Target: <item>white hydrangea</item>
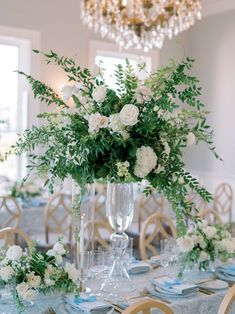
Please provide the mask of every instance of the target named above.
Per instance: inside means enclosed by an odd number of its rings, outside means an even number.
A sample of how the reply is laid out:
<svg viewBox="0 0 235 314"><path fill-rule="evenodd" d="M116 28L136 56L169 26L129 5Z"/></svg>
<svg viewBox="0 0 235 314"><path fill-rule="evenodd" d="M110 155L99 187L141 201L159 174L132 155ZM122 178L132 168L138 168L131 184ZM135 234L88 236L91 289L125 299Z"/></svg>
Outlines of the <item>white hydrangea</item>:
<svg viewBox="0 0 235 314"><path fill-rule="evenodd" d="M30 301L34 299L36 295L36 291L33 289L28 289L22 296L23 300Z"/></svg>
<svg viewBox="0 0 235 314"><path fill-rule="evenodd" d="M71 264L67 262L65 265L65 270L68 274L68 277L75 283L77 282L79 275L79 271L75 268L74 264Z"/></svg>
<svg viewBox="0 0 235 314"><path fill-rule="evenodd" d="M89 133L97 133L101 128L105 128L107 127L109 122L109 118L100 114L101 113L95 113L88 116Z"/></svg>
<svg viewBox="0 0 235 314"><path fill-rule="evenodd" d="M96 102L100 102L100 103L104 102L107 92L107 88L103 85L99 85L101 86L98 86L94 89L92 93L92 97Z"/></svg>
<svg viewBox="0 0 235 314"><path fill-rule="evenodd" d="M29 301L34 299L36 295L36 291L35 290L30 288L28 284L24 282L21 283L16 286L16 290L19 296L24 300L25 300Z"/></svg>
<svg viewBox="0 0 235 314"><path fill-rule="evenodd" d="M15 261L19 261L22 256L23 252L22 248L19 246L14 245L12 246L8 249L6 253L6 257L8 260Z"/></svg>
<svg viewBox="0 0 235 314"><path fill-rule="evenodd" d="M204 249L206 248L206 243L202 235L198 235L196 239L196 241L200 246L203 250Z"/></svg>
<svg viewBox="0 0 235 314"><path fill-rule="evenodd" d="M136 161L135 170L134 168L134 173L137 177L144 178L156 167L157 163L157 157L154 151L151 147L147 146L141 146L141 147L137 149L136 156L137 160Z"/></svg>
<svg viewBox="0 0 235 314"><path fill-rule="evenodd" d="M219 245L221 250L224 250L228 252L229 253L234 253L235 251L235 241L233 239L229 239L225 238L226 239L222 239L218 245Z"/></svg>
<svg viewBox="0 0 235 314"><path fill-rule="evenodd" d="M209 239L212 239L216 236L217 230L214 226L207 226L202 229L203 231Z"/></svg>
<svg viewBox="0 0 235 314"><path fill-rule="evenodd" d="M150 101L153 94L150 88L144 85L140 84L139 85L136 90L135 93L135 99L136 99L138 103L142 104L146 102Z"/></svg>
<svg viewBox="0 0 235 314"><path fill-rule="evenodd" d="M131 126L135 125L138 121L139 114L139 110L135 105L129 104L125 104L127 105L124 105L120 112L120 120L123 125L127 126Z"/></svg>
<svg viewBox="0 0 235 314"><path fill-rule="evenodd" d="M125 125L123 125L120 119L120 116L118 112L117 114L113 114L109 116L109 127L113 132L117 132L117 133L121 134L124 140L128 139L130 136L130 135L125 129Z"/></svg>
<svg viewBox="0 0 235 314"><path fill-rule="evenodd" d="M8 282L11 278L14 272L11 266L5 266L1 268L0 271L0 277L3 281Z"/></svg>
<svg viewBox="0 0 235 314"><path fill-rule="evenodd" d="M199 257L199 261L202 262L209 260L209 256L205 251L201 251Z"/></svg>
<svg viewBox="0 0 235 314"><path fill-rule="evenodd" d="M194 247L194 242L193 237L187 235L183 237L177 239L177 243L179 247L182 252L187 252L191 251Z"/></svg>
<svg viewBox="0 0 235 314"><path fill-rule="evenodd" d="M193 132L189 132L187 136L187 146L191 146L195 144L196 140L196 138Z"/></svg>

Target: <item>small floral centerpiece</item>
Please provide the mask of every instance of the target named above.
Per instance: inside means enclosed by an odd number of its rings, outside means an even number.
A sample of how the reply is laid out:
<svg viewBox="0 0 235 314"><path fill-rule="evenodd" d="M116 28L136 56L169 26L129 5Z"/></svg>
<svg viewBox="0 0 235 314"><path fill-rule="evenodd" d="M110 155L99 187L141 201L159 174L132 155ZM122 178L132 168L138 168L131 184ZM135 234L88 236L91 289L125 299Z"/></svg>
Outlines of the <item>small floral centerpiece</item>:
<svg viewBox="0 0 235 314"><path fill-rule="evenodd" d="M223 225L218 225L212 226L208 225L207 221L203 220L201 221L197 221L194 225L190 227L185 236L178 239L177 240L180 250L183 254L182 259L183 268L186 266L192 268L197 264L200 270L207 270L207 269L211 262L215 262L218 258L222 262L227 262L231 258L235 257L235 239L226 229Z"/></svg>
<svg viewBox="0 0 235 314"><path fill-rule="evenodd" d="M64 70L68 78L68 83L63 87L60 95L51 88L29 75L19 72L27 78L32 87L35 97L41 101L56 107L54 111L42 113L37 116L45 121L40 127L35 126L25 131L12 148L11 153L15 154L30 153L31 161L28 168L49 174L48 184L51 191L56 178L63 180L68 177L72 177L82 188L87 184L102 180L106 182L120 183L148 181L149 185L144 191L148 193L153 189L165 194L172 206L177 218L179 234L183 234L185 230L185 217L190 211L190 206L185 197L189 189L199 193L204 200L211 201L211 196L185 168L183 153L186 147L193 145L198 142L205 142L217 157L212 139L214 135L206 121L206 112L203 104L198 98L201 93L197 78L186 73L191 70L193 61L188 58L177 65L173 62L167 66L147 75L146 79L140 80L135 70L127 59L125 67L118 65L114 74L117 88L113 89L109 88L109 82L104 79L103 73L104 69L97 65L91 70L79 67L73 59L58 56L54 51L47 54L42 53L48 63L54 63ZM35 147L40 147L40 154L34 152ZM141 71L145 71L144 66L140 65Z"/></svg>
<svg viewBox="0 0 235 314"><path fill-rule="evenodd" d="M10 191L10 196L21 199L23 201L25 201L38 196L41 196L43 191L42 192L42 188L37 187L35 183L28 181L24 183L22 182L15 182L12 187Z"/></svg>
<svg viewBox="0 0 235 314"><path fill-rule="evenodd" d="M74 264L66 263L64 268L61 264L66 253L65 249L61 243L57 242L52 249L45 253L37 252L34 248L31 254L28 253L19 246L14 245L5 250L2 250L0 254L0 286L11 285L13 289L13 293L20 313L24 308L24 302L33 300L38 292L46 293L59 291L68 292L78 292L77 285L79 272L73 265Z"/></svg>

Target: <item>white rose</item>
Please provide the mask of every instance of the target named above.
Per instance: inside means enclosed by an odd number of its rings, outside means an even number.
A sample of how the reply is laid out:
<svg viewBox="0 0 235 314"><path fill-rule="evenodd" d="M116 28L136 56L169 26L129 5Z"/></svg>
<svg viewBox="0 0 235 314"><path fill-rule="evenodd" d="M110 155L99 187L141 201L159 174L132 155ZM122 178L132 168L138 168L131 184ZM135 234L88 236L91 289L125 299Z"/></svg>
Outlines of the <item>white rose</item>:
<svg viewBox="0 0 235 314"><path fill-rule="evenodd" d="M193 132L189 132L187 136L187 146L191 146L195 144L196 140L196 138Z"/></svg>
<svg viewBox="0 0 235 314"><path fill-rule="evenodd" d="M144 178L156 167L157 161L157 157L154 151L151 147L147 146L141 146L141 147L137 149L136 156L137 160L136 161L135 170L134 168L134 173L137 177Z"/></svg>
<svg viewBox="0 0 235 314"><path fill-rule="evenodd" d="M118 112L117 114L113 114L109 116L109 126L112 130L113 131L119 133L121 133L125 128L125 127L121 122L120 117Z"/></svg>
<svg viewBox="0 0 235 314"><path fill-rule="evenodd" d="M108 125L109 120L108 117L104 116L103 116L99 113L94 113L96 114L92 114L88 117L89 133L96 133L98 132L100 128L106 128Z"/></svg>
<svg viewBox="0 0 235 314"><path fill-rule="evenodd" d="M107 92L107 88L103 85L99 86L98 86L93 90L92 94L92 98L97 102L103 102L105 99Z"/></svg>
<svg viewBox="0 0 235 314"><path fill-rule="evenodd" d="M135 105L130 104L126 104L122 109L120 112L120 120L123 125L128 126L132 126L136 124L138 122L139 110Z"/></svg>
<svg viewBox="0 0 235 314"><path fill-rule="evenodd" d="M72 98L73 90L74 86L66 85L64 85L61 90L62 96L64 101L70 100L69 99L71 96Z"/></svg>
<svg viewBox="0 0 235 314"><path fill-rule="evenodd" d="M199 261L202 262L207 261L209 258L209 256L205 251L201 251L199 257Z"/></svg>
<svg viewBox="0 0 235 314"><path fill-rule="evenodd" d="M14 272L12 268L13 267L7 266L5 266L1 268L0 271L0 277L1 277L3 281L8 282L11 278Z"/></svg>
<svg viewBox="0 0 235 314"><path fill-rule="evenodd" d="M215 227L213 226L208 226L204 228L203 227L203 231L209 239L213 239L216 235L217 231Z"/></svg>
<svg viewBox="0 0 235 314"><path fill-rule="evenodd" d="M96 76L102 75L102 71L100 67L96 64L95 63L92 69L91 73L93 77L98 77Z"/></svg>
<svg viewBox="0 0 235 314"><path fill-rule="evenodd" d="M25 294L29 288L29 285L27 283L23 282L21 283L16 286L16 290L19 296L23 296L23 294Z"/></svg>
<svg viewBox="0 0 235 314"><path fill-rule="evenodd" d="M66 263L65 266L65 270L68 274L68 277L75 283L77 282L79 275L79 271L75 268L74 264Z"/></svg>
<svg viewBox="0 0 235 314"><path fill-rule="evenodd" d="M36 295L36 291L33 289L28 289L22 296L23 300L30 301L34 299Z"/></svg>
<svg viewBox="0 0 235 314"><path fill-rule="evenodd" d="M34 272L31 272L31 273L27 275L27 282L30 286L34 288L38 288L40 285L41 281L41 277L34 274Z"/></svg>
<svg viewBox="0 0 235 314"><path fill-rule="evenodd" d="M144 85L142 85L140 84L137 88L135 94L135 99L136 99L138 103L143 104L145 102L146 102L150 101L153 94L151 90L151 89Z"/></svg>
<svg viewBox="0 0 235 314"><path fill-rule="evenodd" d="M63 245L61 243L57 242L53 247L53 250L57 253L55 254L64 255L66 252L66 250L65 250Z"/></svg>
<svg viewBox="0 0 235 314"><path fill-rule="evenodd" d="M194 241L192 237L185 235L187 236L182 237L177 239L177 243L179 247L182 252L187 252L191 251L194 247Z"/></svg>
<svg viewBox="0 0 235 314"><path fill-rule="evenodd" d="M14 245L12 246L7 250L6 257L9 260L16 261L20 260L21 256L22 258L23 251L21 247L19 246Z"/></svg>

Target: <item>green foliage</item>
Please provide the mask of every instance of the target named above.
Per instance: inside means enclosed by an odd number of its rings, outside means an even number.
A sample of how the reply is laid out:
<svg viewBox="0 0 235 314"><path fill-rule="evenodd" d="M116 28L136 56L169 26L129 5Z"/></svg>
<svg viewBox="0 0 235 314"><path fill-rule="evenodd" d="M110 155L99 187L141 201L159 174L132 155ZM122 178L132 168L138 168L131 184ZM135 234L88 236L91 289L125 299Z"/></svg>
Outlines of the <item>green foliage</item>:
<svg viewBox="0 0 235 314"><path fill-rule="evenodd" d="M40 114L39 118L44 119L45 123L39 127L34 126L23 133L9 153L20 154L28 152L30 160L29 169L49 174L47 183L51 192L56 178L63 180L68 177L72 177L82 188L87 184L99 180L117 182L139 182L143 179L138 177L135 171L137 158L136 153L141 146L150 147L157 156L157 165L145 177L151 187L166 195L176 213L178 224L179 234L183 234L185 230L185 216L190 214L190 205L184 199L190 189L196 192L206 201L210 201L212 197L189 172L184 169L183 153L188 145L188 138L190 134L194 136L197 143L203 142L207 144L212 153L218 158L213 143L213 133L206 121L207 112L199 98L201 91L198 79L187 74L192 68L193 60L188 58L177 65L173 62L151 74L142 83L138 80L130 63L126 60L126 66L118 65L115 72L117 91L110 89L101 74L95 76L86 68L82 68L72 59L59 56L51 50L48 54L42 53L48 64L53 63L57 65L66 73L69 82L73 83L78 90L70 96L75 108L69 108L67 103L63 100L48 86L21 72L28 80L32 87L35 97L49 105L53 104L58 107L54 112ZM113 115L120 117L119 113L126 104L132 104L138 111L138 121L131 125L117 124L112 124ZM100 114L104 120L109 122L92 132L89 127L89 118L95 114ZM107 87L104 99L100 101L94 98L94 93L100 85ZM129 162L129 167L125 170L119 171L118 165Z"/></svg>

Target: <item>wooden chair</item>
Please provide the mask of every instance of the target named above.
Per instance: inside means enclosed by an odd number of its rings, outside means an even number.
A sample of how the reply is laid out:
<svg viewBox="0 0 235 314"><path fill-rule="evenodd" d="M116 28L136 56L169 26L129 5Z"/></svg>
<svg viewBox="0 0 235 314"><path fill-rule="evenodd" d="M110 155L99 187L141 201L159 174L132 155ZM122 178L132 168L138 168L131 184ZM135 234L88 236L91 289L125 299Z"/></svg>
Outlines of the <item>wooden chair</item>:
<svg viewBox="0 0 235 314"><path fill-rule="evenodd" d="M109 242L109 238L113 231L111 227L107 222L100 220L95 220L94 222L92 221L88 221L84 226L85 239L86 241L85 245L85 249L88 250L91 243L92 240L93 242L92 247L97 249L97 246L101 246L108 250L110 247Z"/></svg>
<svg viewBox="0 0 235 314"><path fill-rule="evenodd" d="M223 183L219 184L215 191L214 196L213 207L219 214L224 216L227 214L229 218L229 221L227 222L231 223L232 221L232 209L233 197L233 193L231 185L227 183Z"/></svg>
<svg viewBox="0 0 235 314"><path fill-rule="evenodd" d="M138 216L138 230L140 234L142 226L142 225L145 220L152 214L158 212L158 213L162 213L164 209L165 200L163 195L161 194L152 193L152 194L146 197L144 194L141 194L136 204Z"/></svg>
<svg viewBox="0 0 235 314"><path fill-rule="evenodd" d="M148 251L149 251L154 255L158 255L158 252L156 248L152 243L160 234L161 239L162 238L168 238L172 237L176 238L177 234L177 231L174 223L172 219L172 218L169 217L159 213L155 213L148 218L144 224L140 234L140 254L142 259L144 260L148 258L147 250Z"/></svg>
<svg viewBox="0 0 235 314"><path fill-rule="evenodd" d="M140 313L147 314L151 314L151 309L155 309L153 308L160 309L163 313L168 314L173 314L173 312L171 308L167 305L165 303L159 302L160 301L149 299L145 299L147 300L142 300L137 302L137 303L131 305L122 312L122 314L136 314Z"/></svg>
<svg viewBox="0 0 235 314"><path fill-rule="evenodd" d="M223 224L222 220L218 212L211 208L207 208L209 209L206 209L201 212L200 213L200 217L208 222L209 225L222 224Z"/></svg>
<svg viewBox="0 0 235 314"><path fill-rule="evenodd" d="M22 229L16 228L7 227L0 230L0 238L5 240L3 246L7 246L17 244L19 244L15 242L16 235L18 239L19 236L20 237L25 241L28 247L30 252L31 252L32 247L32 243L29 236L25 233Z"/></svg>
<svg viewBox="0 0 235 314"><path fill-rule="evenodd" d="M70 242L72 241L72 197L63 193L58 193L51 197L47 204L45 208L45 233L46 243L49 244L49 235L52 234L62 235L64 236L68 235L67 241Z"/></svg>
<svg viewBox="0 0 235 314"><path fill-rule="evenodd" d="M6 196L2 196L4 197L0 197L0 228L12 227L17 228L19 227L21 215L21 210L19 205L16 199L12 197ZM1 217L5 218L4 219L4 221L1 220Z"/></svg>
<svg viewBox="0 0 235 314"><path fill-rule="evenodd" d="M220 305L218 312L218 314L228 314L233 302L235 301L235 285L233 285L228 291L224 297Z"/></svg>
<svg viewBox="0 0 235 314"><path fill-rule="evenodd" d="M100 220L107 221L107 218L105 213L106 201L106 188L103 184L103 186L99 185L98 189L97 187L97 192L94 198L94 217L96 220Z"/></svg>

